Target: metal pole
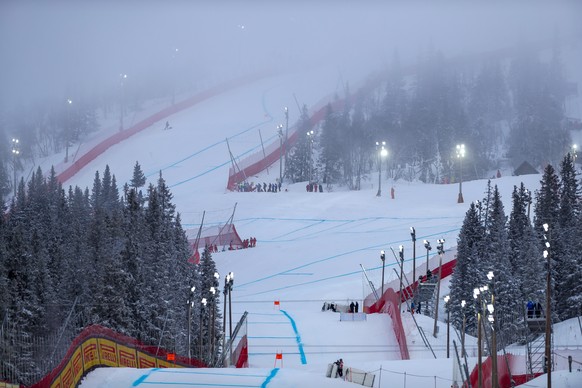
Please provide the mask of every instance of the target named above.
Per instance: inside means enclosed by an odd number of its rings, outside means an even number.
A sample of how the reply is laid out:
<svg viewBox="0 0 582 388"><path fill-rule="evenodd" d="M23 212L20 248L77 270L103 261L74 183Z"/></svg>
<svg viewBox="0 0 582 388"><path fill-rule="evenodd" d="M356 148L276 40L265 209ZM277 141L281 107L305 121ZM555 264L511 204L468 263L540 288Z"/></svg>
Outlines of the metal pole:
<svg viewBox="0 0 582 388"><path fill-rule="evenodd" d="M385 252L383 249L381 252L382 270L382 278L381 293L383 296L384 292L384 282L385 264Z"/></svg>
<svg viewBox="0 0 582 388"><path fill-rule="evenodd" d="M378 168L379 180L378 191L376 196L379 197L381 196L381 161L380 150L378 153Z"/></svg>
<svg viewBox="0 0 582 388"><path fill-rule="evenodd" d="M424 240L424 245L427 251L426 254L426 274L428 274L429 270L429 251L432 249L429 241L428 240Z"/></svg>
<svg viewBox="0 0 582 388"><path fill-rule="evenodd" d="M546 291L546 309L545 332L545 365L547 376L547 387L551 388L551 312L551 267L550 244L549 224L544 223L543 228L545 232L543 236L545 241L546 249L543 253L544 258L547 259L547 268Z"/></svg>
<svg viewBox="0 0 582 388"><path fill-rule="evenodd" d="M481 319L481 311L480 313L481 306L480 295L479 297L479 305L477 314L478 334L478 386L479 388L483 388L482 371L482 348Z"/></svg>
<svg viewBox="0 0 582 388"><path fill-rule="evenodd" d="M229 334L230 347L229 345L230 353L230 358L229 365L233 362L232 357L233 350L232 347L232 317L231 298L233 281L232 276L229 283L229 291L228 295L229 297L229 330L230 336Z"/></svg>
<svg viewBox="0 0 582 388"><path fill-rule="evenodd" d="M223 334L222 353L222 357L223 361L225 359L226 343L226 312L227 306L226 301L227 303L228 282L228 277L225 277L225 284L223 292L224 296L223 318Z"/></svg>
<svg viewBox="0 0 582 388"><path fill-rule="evenodd" d="M199 356L202 361L203 357L203 345L202 347L203 337L202 335L203 331L203 324L202 320L204 312L204 307L202 307L200 313L200 317L199 342Z"/></svg>
<svg viewBox="0 0 582 388"><path fill-rule="evenodd" d="M279 181L281 185L282 183L282 178L283 172L282 174L283 152L283 138L282 125L278 125L278 132L277 132L280 138L280 172Z"/></svg>
<svg viewBox="0 0 582 388"><path fill-rule="evenodd" d="M400 277L399 298L399 302L398 306L399 308L399 312L401 312L402 295L403 279L403 270L404 252L404 248L401 244L400 247L399 251L400 261Z"/></svg>
<svg viewBox="0 0 582 388"><path fill-rule="evenodd" d="M492 388L497 388L499 387L498 380L498 376L497 353L497 345L496 336L495 317L495 313L494 311L493 316L494 320L492 326L492 362ZM493 301L493 296L492 299Z"/></svg>
<svg viewBox="0 0 582 388"><path fill-rule="evenodd" d="M457 158L459 159L460 172L459 187L458 203L462 203L464 202L462 192L462 161L465 155L465 149L464 144L458 144L456 147Z"/></svg>
<svg viewBox="0 0 582 388"><path fill-rule="evenodd" d="M449 309L447 309L447 358L449 358L450 353L449 346L451 335L451 310Z"/></svg>
<svg viewBox="0 0 582 388"><path fill-rule="evenodd" d="M545 356L546 360L547 382L547 387L551 388L551 322L551 259L548 253L548 269L547 274L546 297L546 311L545 344Z"/></svg>
<svg viewBox="0 0 582 388"><path fill-rule="evenodd" d="M288 149L288 138L289 120L289 116L288 107L285 107L284 110L286 122L285 142L284 144L285 150L285 165L287 168Z"/></svg>
<svg viewBox="0 0 582 388"><path fill-rule="evenodd" d="M415 263L416 253L416 235L415 228L413 227L411 227L411 234L413 246L413 272L412 283L416 282L416 267Z"/></svg>
<svg viewBox="0 0 582 388"><path fill-rule="evenodd" d="M437 325L438 317L438 313L440 293L440 286L442 274L442 258L444 251L443 245L444 243L444 239L439 239L437 247L439 258L439 272L437 284L437 290L436 303L434 319L434 325L433 336L437 339L437 331L438 327Z"/></svg>
<svg viewBox="0 0 582 388"><path fill-rule="evenodd" d="M191 303L192 303L189 299L188 304L188 358L191 359L191 306L192 308Z"/></svg>
<svg viewBox="0 0 582 388"><path fill-rule="evenodd" d="M462 324L461 342L462 352L462 357L464 357L466 356L465 347L465 339L466 321L466 317L464 309L464 306L462 306L463 319Z"/></svg>

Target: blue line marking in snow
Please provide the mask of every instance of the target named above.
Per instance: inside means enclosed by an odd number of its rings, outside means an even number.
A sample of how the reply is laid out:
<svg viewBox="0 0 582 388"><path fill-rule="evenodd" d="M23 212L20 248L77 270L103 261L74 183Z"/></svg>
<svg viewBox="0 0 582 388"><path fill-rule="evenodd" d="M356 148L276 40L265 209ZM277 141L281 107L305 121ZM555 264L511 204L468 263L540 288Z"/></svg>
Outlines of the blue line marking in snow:
<svg viewBox="0 0 582 388"><path fill-rule="evenodd" d="M298 332L296 324L294 320L286 311L282 310L280 310L290 321L293 329L296 335L296 339L298 346L299 351L302 365L303 364L307 364L306 359L306 358L301 340L301 338Z"/></svg>
<svg viewBox="0 0 582 388"><path fill-rule="evenodd" d="M150 376L152 372L159 370L159 368L155 368L151 370L148 373L143 375L136 380L132 385L134 387L138 386L143 383L144 383L144 380Z"/></svg>
<svg viewBox="0 0 582 388"><path fill-rule="evenodd" d="M275 377L279 370L279 368L274 368L266 379L261 386L261 388L266 388L270 381Z"/></svg>
<svg viewBox="0 0 582 388"><path fill-rule="evenodd" d="M157 174L161 171L174 167L187 160L226 142L225 140L221 140L203 148L179 160L154 171L143 174L148 178L153 175ZM274 120L272 115L268 111L266 104L266 95L267 89L262 94L261 104L268 119L254 124L229 138L233 139L256 128L271 122ZM187 179L168 186L170 188L183 184L207 174L232 162L229 160L225 162ZM260 148L260 144L238 155L237 158L239 158L255 151ZM269 142L278 136L276 133L265 140Z"/></svg>

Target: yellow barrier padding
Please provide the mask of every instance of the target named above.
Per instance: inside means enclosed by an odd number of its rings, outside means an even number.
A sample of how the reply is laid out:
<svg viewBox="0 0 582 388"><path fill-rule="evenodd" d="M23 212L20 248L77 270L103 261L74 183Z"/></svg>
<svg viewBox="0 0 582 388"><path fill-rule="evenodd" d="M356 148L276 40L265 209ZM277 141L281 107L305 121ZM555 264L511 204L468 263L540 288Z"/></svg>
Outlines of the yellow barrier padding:
<svg viewBox="0 0 582 388"><path fill-rule="evenodd" d="M155 368L156 366L156 358L154 357L139 351L137 351L138 367L139 368Z"/></svg>
<svg viewBox="0 0 582 388"><path fill-rule="evenodd" d="M73 381L76 387L77 384L82 378L84 371L82 354L82 350L79 346L74 352L72 356L71 360L73 375Z"/></svg>
<svg viewBox="0 0 582 388"><path fill-rule="evenodd" d="M64 388L75 388L74 378L73 373L72 360L70 360L66 365L61 374L61 387Z"/></svg>
<svg viewBox="0 0 582 388"><path fill-rule="evenodd" d="M118 344L117 346L119 367L125 367L136 368L137 366L136 350L132 348Z"/></svg>
<svg viewBox="0 0 582 388"><path fill-rule="evenodd" d="M87 371L92 368L100 365L100 360L97 345L97 338L91 338L86 340L82 344L82 350L84 370Z"/></svg>
<svg viewBox="0 0 582 388"><path fill-rule="evenodd" d="M110 340L99 338L97 341L101 364L101 365L113 367L118 367L119 365L117 357L116 343Z"/></svg>
<svg viewBox="0 0 582 388"><path fill-rule="evenodd" d="M60 376L62 375L60 375L54 379L56 380L51 384L51 388L61 388L61 383Z"/></svg>
<svg viewBox="0 0 582 388"><path fill-rule="evenodd" d="M182 367L178 365L177 365L173 362L160 359L157 359L157 367L160 368L173 368Z"/></svg>

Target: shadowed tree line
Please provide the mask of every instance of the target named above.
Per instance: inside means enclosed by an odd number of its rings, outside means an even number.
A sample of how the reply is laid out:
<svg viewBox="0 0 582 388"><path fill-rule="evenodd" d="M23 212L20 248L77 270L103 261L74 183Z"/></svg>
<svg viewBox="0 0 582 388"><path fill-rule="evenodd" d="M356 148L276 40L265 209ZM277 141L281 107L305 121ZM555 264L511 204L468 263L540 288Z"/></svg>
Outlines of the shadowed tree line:
<svg viewBox="0 0 582 388"><path fill-rule="evenodd" d="M107 166L103 173L96 172L91 190L72 186L65 190L57 180L54 169L45 177L39 167L26 185L21 179L16 197L0 220L0 320L2 326L0 341L0 377L26 384L35 383L46 371L46 360L55 354L64 354L72 338L88 325L99 324L136 339L147 345L159 346L183 355L188 355L188 320L192 322L191 343L192 354L207 362L213 361L207 349L200 355L199 339L201 331L207 344L210 332L220 339L219 293L209 293L210 286L218 288L218 279L214 278L215 265L209 252L203 253L200 266L189 264L188 259L192 253L169 190L161 174L155 184L149 184L144 194L145 178L137 162L132 180L119 191L115 177ZM43 348L35 347L28 339L44 339L65 333L67 339ZM209 302L202 321L200 302L205 297ZM210 330L210 309L214 308L215 330ZM188 301L196 301L188 318ZM194 294L190 292L192 286L196 287ZM59 358L50 361L60 362Z"/></svg>
<svg viewBox="0 0 582 388"><path fill-rule="evenodd" d="M326 184L340 184L358 191L370 173L378 171L378 163L383 163L385 177L436 183L459 181L460 167L455 150L457 144L464 144L467 154L463 166L463 179L480 179L489 177L490 172L506 166L516 167L525 161L539 167L549 163L557 164L572 145L564 111L569 88L563 68L560 51L556 43L549 61L543 62L534 50L517 47L512 58L483 60L479 62L461 63L446 59L437 51L430 51L418 62L414 75L404 71L396 54L378 85L368 94L352 96L347 84L344 89L346 105L335 112L329 104L324 122L312 135L306 135L309 120L305 107L298 124L299 136L297 144L291 151L285 177L294 182L310 180ZM389 156L381 161L375 143L386 141Z"/></svg>

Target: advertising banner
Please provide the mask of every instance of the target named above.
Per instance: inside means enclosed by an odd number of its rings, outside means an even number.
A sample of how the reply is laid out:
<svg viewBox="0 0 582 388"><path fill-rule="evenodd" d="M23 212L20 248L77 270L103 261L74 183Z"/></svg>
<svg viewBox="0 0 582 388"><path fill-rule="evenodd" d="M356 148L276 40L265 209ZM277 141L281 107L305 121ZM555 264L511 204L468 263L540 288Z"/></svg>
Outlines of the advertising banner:
<svg viewBox="0 0 582 388"><path fill-rule="evenodd" d="M138 368L155 368L156 366L156 358L145 353L138 351L137 350Z"/></svg>
<svg viewBox="0 0 582 388"><path fill-rule="evenodd" d="M73 379L75 386L81 379L84 373L82 353L82 351L80 347L78 347L74 352L72 357L71 359L72 365Z"/></svg>
<svg viewBox="0 0 582 388"><path fill-rule="evenodd" d="M132 348L117 344L119 366L124 367L137 368L136 350Z"/></svg>
<svg viewBox="0 0 582 388"><path fill-rule="evenodd" d="M87 371L99 365L100 365L99 355L97 345L97 338L89 338L82 343L82 348L83 362L84 370Z"/></svg>
<svg viewBox="0 0 582 388"><path fill-rule="evenodd" d="M101 365L113 367L118 367L119 365L117 358L116 343L110 340L99 338L97 341L99 354L100 356Z"/></svg>

